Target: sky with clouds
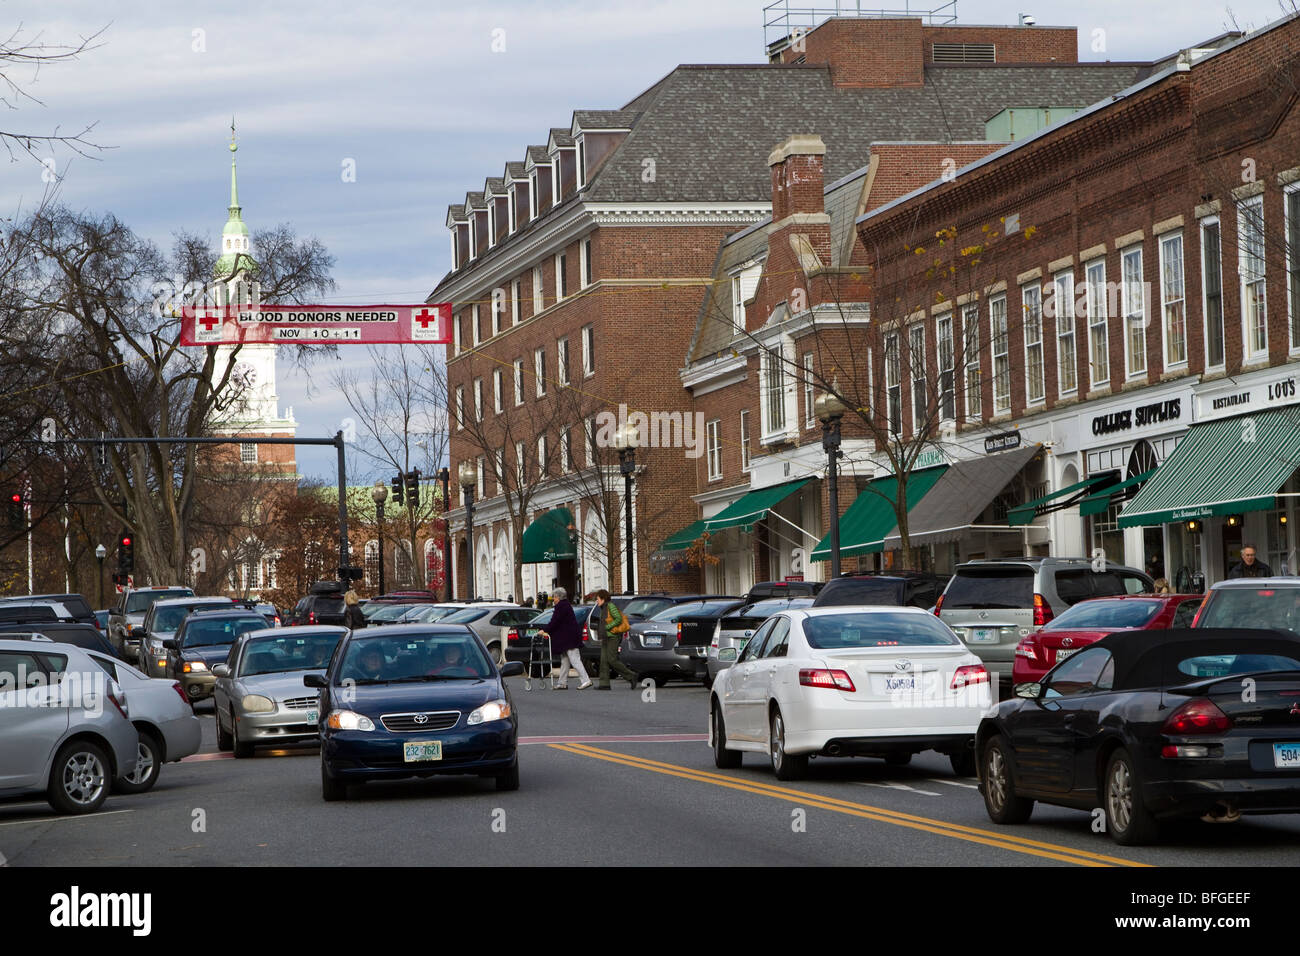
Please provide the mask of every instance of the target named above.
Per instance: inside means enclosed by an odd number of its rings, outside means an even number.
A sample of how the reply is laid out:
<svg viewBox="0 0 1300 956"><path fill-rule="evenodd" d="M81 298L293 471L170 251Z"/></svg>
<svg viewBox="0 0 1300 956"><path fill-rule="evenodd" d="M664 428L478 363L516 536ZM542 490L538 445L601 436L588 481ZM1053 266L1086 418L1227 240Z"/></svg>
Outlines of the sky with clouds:
<svg viewBox="0 0 1300 956"><path fill-rule="evenodd" d="M207 233L216 245L228 205L229 126L233 113L238 127L240 200L251 228L285 222L322 240L336 258L337 303L421 302L449 267L445 210L544 137L551 126L567 126L575 109L618 108L680 63L764 62L763 0L647 0L643 2L573 2L394 0L383 4L290 0L273 4L228 0L181 4L128 0L109 5L81 0L11 0L3 5L3 20L19 40L66 44L98 32L97 46L73 62L6 72L39 102L21 101L0 114L6 132L74 132L94 123L89 139L106 148L90 159L54 150L64 203L89 212L111 212L164 248L179 229ZM1290 11L1277 1L1155 0L958 0L958 23L1012 23L1027 12L1041 25L1077 25L1082 59L1151 60L1238 26L1258 27ZM280 406L293 406L301 436L332 435L348 412L341 398L322 386L337 363L362 361L364 352L343 348L302 371L280 364ZM30 206L44 191L41 165L22 157L0 167L0 217ZM297 455L302 473L332 480L333 450L302 448ZM1091 50L1097 29L1104 31L1105 53ZM343 168L353 162L356 182L344 182Z"/></svg>

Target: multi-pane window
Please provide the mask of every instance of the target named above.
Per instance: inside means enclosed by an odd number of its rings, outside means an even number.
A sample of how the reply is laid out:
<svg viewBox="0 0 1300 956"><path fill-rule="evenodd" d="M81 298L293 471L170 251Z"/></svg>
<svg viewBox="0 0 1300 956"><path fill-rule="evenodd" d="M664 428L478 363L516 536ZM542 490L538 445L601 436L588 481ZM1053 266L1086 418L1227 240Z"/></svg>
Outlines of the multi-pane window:
<svg viewBox="0 0 1300 956"><path fill-rule="evenodd" d="M764 391L766 418L765 433L770 434L782 431L786 428L785 407L785 373L783 356L779 353L764 352L763 359L765 364L764 377Z"/></svg>
<svg viewBox="0 0 1300 956"><path fill-rule="evenodd" d="M459 385L456 388L456 395L455 408L457 428L462 430L464 426L464 391L463 386Z"/></svg>
<svg viewBox="0 0 1300 956"><path fill-rule="evenodd" d="M740 415L740 436L741 458L741 473L750 473L750 445L749 410L741 410Z"/></svg>
<svg viewBox="0 0 1300 956"><path fill-rule="evenodd" d="M570 384L569 370L569 354L567 337L557 340L557 372L558 380L561 385L566 385Z"/></svg>
<svg viewBox="0 0 1300 956"><path fill-rule="evenodd" d="M538 214L538 174L535 169L530 175L529 180L529 215L530 221L537 218Z"/></svg>
<svg viewBox="0 0 1300 956"><path fill-rule="evenodd" d="M501 369L495 369L493 372L493 400L495 413L500 414L503 410L503 378Z"/></svg>
<svg viewBox="0 0 1300 956"><path fill-rule="evenodd" d="M1142 246L1134 246L1121 254L1122 298L1122 311L1124 316L1126 361L1128 378L1146 373L1146 320L1143 279Z"/></svg>
<svg viewBox="0 0 1300 956"><path fill-rule="evenodd" d="M471 309L472 342L475 347L479 345L481 340L480 317L479 307L476 303Z"/></svg>
<svg viewBox="0 0 1300 956"><path fill-rule="evenodd" d="M534 362L534 370L536 385L536 394L539 398L546 394L546 373L545 348L539 348L535 351Z"/></svg>
<svg viewBox="0 0 1300 956"><path fill-rule="evenodd" d="M473 383L475 416L475 421L480 423L483 419L483 392L481 379L475 379Z"/></svg>
<svg viewBox="0 0 1300 956"><path fill-rule="evenodd" d="M561 300L567 296L567 257L565 253L560 253L555 256L557 301Z"/></svg>
<svg viewBox="0 0 1300 956"><path fill-rule="evenodd" d="M1205 364L1208 369L1223 367L1225 359L1223 296L1221 263L1222 257L1220 223L1217 217L1203 219L1200 226L1201 240L1202 272L1206 351Z"/></svg>
<svg viewBox="0 0 1300 956"><path fill-rule="evenodd" d="M537 441L537 449L538 471L539 476L544 476L549 474L549 447L547 439L545 435L539 435Z"/></svg>
<svg viewBox="0 0 1300 956"><path fill-rule="evenodd" d="M257 463L258 459L258 446L254 443L245 442L240 444L240 459L242 464L250 464Z"/></svg>
<svg viewBox="0 0 1300 956"><path fill-rule="evenodd" d="M1085 268L1086 301L1089 337L1088 341L1089 353L1090 382L1092 387L1104 386L1109 383L1110 370L1108 328L1107 291L1105 279L1105 259L1099 259L1088 264Z"/></svg>
<svg viewBox="0 0 1300 956"><path fill-rule="evenodd" d="M515 444L515 469L516 489L523 489L526 483L526 470L525 447L524 442L518 440Z"/></svg>
<svg viewBox="0 0 1300 956"><path fill-rule="evenodd" d="M1026 402L1031 405L1042 402L1045 397L1043 327L1042 318L1042 291L1040 285L1032 284L1022 287L1023 326L1025 349Z"/></svg>
<svg viewBox="0 0 1300 956"><path fill-rule="evenodd" d="M920 435L928 431L929 421L929 401L926 372L925 339L924 325L918 323L909 328L909 363L911 374L911 385L913 428L913 434Z"/></svg>
<svg viewBox="0 0 1300 956"><path fill-rule="evenodd" d="M521 306L520 302L521 286L521 282L518 278L511 281L511 319L512 325L517 325L521 320Z"/></svg>
<svg viewBox="0 0 1300 956"><path fill-rule="evenodd" d="M991 346L993 365L993 407L994 415L1010 410L1011 380L1007 310L1007 298L1000 295L990 300Z"/></svg>
<svg viewBox="0 0 1300 956"><path fill-rule="evenodd" d="M518 359L513 362L514 378L514 402L516 406L522 405L524 400L524 363L522 359Z"/></svg>
<svg viewBox="0 0 1300 956"><path fill-rule="evenodd" d="M1300 241L1300 186L1292 185L1285 193L1287 285L1288 286L1289 328L1289 347L1292 352L1300 351L1300 249L1297 245Z"/></svg>
<svg viewBox="0 0 1300 956"><path fill-rule="evenodd" d="M1058 389L1061 396L1077 392L1077 355L1075 335L1076 322L1074 296L1074 274L1072 270L1055 274L1053 281L1053 309L1056 324L1058 371Z"/></svg>
<svg viewBox="0 0 1300 956"><path fill-rule="evenodd" d="M1243 200L1238 209L1238 238L1245 359L1250 360L1267 354L1267 306L1265 286L1265 246L1262 195Z"/></svg>
<svg viewBox="0 0 1300 956"><path fill-rule="evenodd" d="M533 307L532 311L534 315L544 310L543 279L543 272L542 267L538 266L533 268L532 273L532 291Z"/></svg>
<svg viewBox="0 0 1300 956"><path fill-rule="evenodd" d="M1161 293L1164 345L1164 363L1166 367L1182 365L1187 362L1187 342L1185 288L1183 266L1183 237L1181 233L1175 233L1160 238Z"/></svg>
<svg viewBox="0 0 1300 956"><path fill-rule="evenodd" d="M978 305L970 305L963 310L964 382L965 412L967 421L979 421L982 415L980 324Z"/></svg>
<svg viewBox="0 0 1300 956"><path fill-rule="evenodd" d="M952 313L938 317L936 324L937 356L938 361L939 383L938 409L941 420L950 421L955 420L955 368L954 343L952 323Z"/></svg>
<svg viewBox="0 0 1300 956"><path fill-rule="evenodd" d="M364 559L365 585L370 588L377 586L380 544L377 540L368 540L364 546Z"/></svg>
<svg viewBox="0 0 1300 956"><path fill-rule="evenodd" d="M595 369L594 342L594 325L586 325L582 329L583 368L584 376L594 375Z"/></svg>
<svg viewBox="0 0 1300 956"><path fill-rule="evenodd" d="M411 541L400 540L396 542L394 553L394 574L397 585L401 587L410 587L414 581L414 574L413 570L414 564L411 551Z"/></svg>
<svg viewBox="0 0 1300 956"><path fill-rule="evenodd" d="M706 426L706 448L708 479L711 481L722 478L721 441L720 431L722 422L717 418L708 422Z"/></svg>
<svg viewBox="0 0 1300 956"><path fill-rule="evenodd" d="M745 330L745 309L743 299L743 290L741 278L737 275L732 278L731 286L732 298L732 322L734 335L742 335Z"/></svg>
<svg viewBox="0 0 1300 956"><path fill-rule="evenodd" d="M816 422L814 406L814 354L810 352L802 355L802 364L804 383L805 427L813 427Z"/></svg>
<svg viewBox="0 0 1300 956"><path fill-rule="evenodd" d="M902 426L901 377L900 343L898 334L891 334L885 337L885 359L888 427L891 434L897 435L901 433Z"/></svg>
<svg viewBox="0 0 1300 956"><path fill-rule="evenodd" d="M588 238L583 240L581 247L581 285L584 288L593 283L592 250L592 240Z"/></svg>

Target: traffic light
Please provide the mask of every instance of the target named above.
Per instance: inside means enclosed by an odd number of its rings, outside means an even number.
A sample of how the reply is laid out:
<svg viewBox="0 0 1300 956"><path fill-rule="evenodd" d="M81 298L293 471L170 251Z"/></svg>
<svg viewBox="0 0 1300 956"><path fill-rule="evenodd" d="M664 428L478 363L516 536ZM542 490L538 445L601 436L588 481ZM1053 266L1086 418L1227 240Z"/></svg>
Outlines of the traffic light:
<svg viewBox="0 0 1300 956"><path fill-rule="evenodd" d="M9 527L14 530L22 530L25 526L24 502L23 495L19 492L13 492L8 495L7 506Z"/></svg>
<svg viewBox="0 0 1300 956"><path fill-rule="evenodd" d="M416 469L406 474L406 496L411 507L413 508L419 506L420 492L420 488L419 484L420 476L420 471Z"/></svg>
<svg viewBox="0 0 1300 956"><path fill-rule="evenodd" d="M402 475L400 473L392 479L391 484L393 505L399 505L403 504L403 492L404 492Z"/></svg>
<svg viewBox="0 0 1300 956"><path fill-rule="evenodd" d="M118 562L119 572L123 574L131 574L134 570L134 547L132 535L124 531L119 537L118 548Z"/></svg>

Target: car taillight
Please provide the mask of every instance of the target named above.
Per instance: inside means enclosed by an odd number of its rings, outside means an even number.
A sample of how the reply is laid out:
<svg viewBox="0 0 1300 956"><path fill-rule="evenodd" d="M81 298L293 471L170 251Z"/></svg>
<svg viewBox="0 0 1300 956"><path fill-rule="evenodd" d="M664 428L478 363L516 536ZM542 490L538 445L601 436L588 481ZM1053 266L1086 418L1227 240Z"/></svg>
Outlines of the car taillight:
<svg viewBox="0 0 1300 956"><path fill-rule="evenodd" d="M316 624L316 616L314 611L310 611L308 617L308 624Z"/></svg>
<svg viewBox="0 0 1300 956"><path fill-rule="evenodd" d="M173 682L172 687L178 694L184 703L189 704L190 700L179 682Z"/></svg>
<svg viewBox="0 0 1300 956"><path fill-rule="evenodd" d="M955 690L976 684L989 682L989 674L982 664L960 666L956 671L949 688Z"/></svg>
<svg viewBox="0 0 1300 956"><path fill-rule="evenodd" d="M1015 656L1027 658L1025 659L1036 661L1037 657L1033 646L1029 640L1025 639L1018 643L1015 649Z"/></svg>
<svg viewBox="0 0 1300 956"><path fill-rule="evenodd" d="M1040 627L1052 620L1054 615L1050 605L1047 604L1041 594L1035 593L1033 597L1033 626Z"/></svg>
<svg viewBox="0 0 1300 956"><path fill-rule="evenodd" d="M818 669L800 669L799 674L799 681L802 686L837 689L852 692L856 689L848 673L842 670Z"/></svg>
<svg viewBox="0 0 1300 956"><path fill-rule="evenodd" d="M122 688L114 682L110 682L108 686L106 695L123 717L129 720L126 695Z"/></svg>
<svg viewBox="0 0 1300 956"><path fill-rule="evenodd" d="M717 625L716 624L710 647L715 649L719 647L720 643L720 638L721 626L719 621Z"/></svg>
<svg viewBox="0 0 1300 956"><path fill-rule="evenodd" d="M934 611L935 615L939 617L942 607L943 599L943 595L940 595L937 600Z"/></svg>
<svg viewBox="0 0 1300 956"><path fill-rule="evenodd" d="M1196 612L1191 627L1194 628L1198 627L1200 619L1205 610L1210 598L1210 592L1207 592Z"/></svg>
<svg viewBox="0 0 1300 956"><path fill-rule="evenodd" d="M583 625L582 640L585 642L590 642L590 637L589 630L587 625Z"/></svg>
<svg viewBox="0 0 1300 956"><path fill-rule="evenodd" d="M1222 733L1231 729L1232 721L1221 709L1210 700L1202 698L1189 701L1173 712L1163 725L1162 733L1182 736L1199 734Z"/></svg>
<svg viewBox="0 0 1300 956"><path fill-rule="evenodd" d="M517 628L512 628L507 631L507 638L508 642L516 642L521 638Z"/></svg>

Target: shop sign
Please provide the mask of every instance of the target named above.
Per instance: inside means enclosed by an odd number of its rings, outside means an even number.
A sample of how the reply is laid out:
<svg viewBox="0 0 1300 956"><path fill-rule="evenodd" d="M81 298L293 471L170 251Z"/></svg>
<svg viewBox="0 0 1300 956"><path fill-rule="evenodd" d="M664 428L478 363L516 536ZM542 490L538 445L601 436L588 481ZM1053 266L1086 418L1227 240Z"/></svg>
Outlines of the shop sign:
<svg viewBox="0 0 1300 956"><path fill-rule="evenodd" d="M1182 398L1174 398L1159 402L1151 403L1096 416L1092 420L1091 430L1094 435L1107 435L1122 431L1170 422L1180 421L1182 414Z"/></svg>
<svg viewBox="0 0 1300 956"><path fill-rule="evenodd" d="M984 447L986 454L1001 452L1019 448L1021 444L1021 436L1019 431L1011 431L984 438Z"/></svg>

